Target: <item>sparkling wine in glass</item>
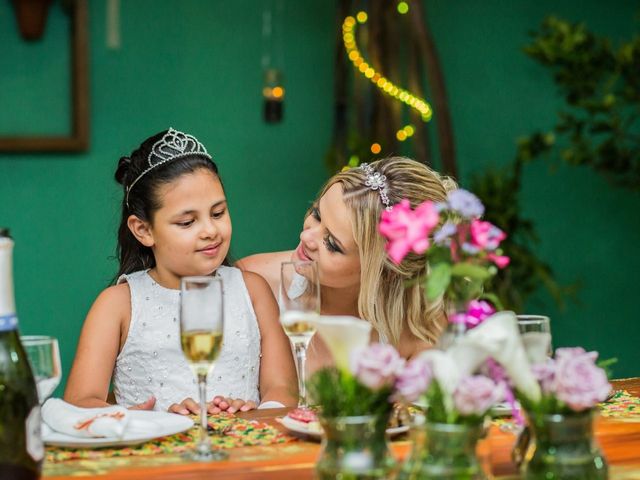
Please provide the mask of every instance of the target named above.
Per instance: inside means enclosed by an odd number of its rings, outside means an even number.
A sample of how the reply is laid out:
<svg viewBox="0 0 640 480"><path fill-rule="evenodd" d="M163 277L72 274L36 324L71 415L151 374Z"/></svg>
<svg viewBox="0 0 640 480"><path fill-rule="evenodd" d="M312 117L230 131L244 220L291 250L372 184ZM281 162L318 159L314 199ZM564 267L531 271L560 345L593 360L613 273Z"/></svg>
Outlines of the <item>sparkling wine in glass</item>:
<svg viewBox="0 0 640 480"><path fill-rule="evenodd" d="M198 442L194 451L189 454L190 458L197 461L219 460L227 458L227 454L221 450L213 449L208 435L208 429L206 395L206 386L207 376L214 367L215 362L222 348L224 320L223 299L223 287L221 279L213 276L201 276L197 277L184 277L181 281L181 297L180 314L181 344L183 352L192 370L198 379L200 410L200 433Z"/></svg>
<svg viewBox="0 0 640 480"><path fill-rule="evenodd" d="M299 398L298 407L307 407L305 376L306 353L309 343L315 332L314 322L320 313L320 286L317 265L315 261L293 261L281 263L281 278L279 295L280 311L280 321L294 348L298 375Z"/></svg>
<svg viewBox="0 0 640 480"><path fill-rule="evenodd" d="M26 352L36 383L40 405L43 404L53 393L59 384L61 379L61 364L58 341L55 337L39 335L21 336L20 340Z"/></svg>

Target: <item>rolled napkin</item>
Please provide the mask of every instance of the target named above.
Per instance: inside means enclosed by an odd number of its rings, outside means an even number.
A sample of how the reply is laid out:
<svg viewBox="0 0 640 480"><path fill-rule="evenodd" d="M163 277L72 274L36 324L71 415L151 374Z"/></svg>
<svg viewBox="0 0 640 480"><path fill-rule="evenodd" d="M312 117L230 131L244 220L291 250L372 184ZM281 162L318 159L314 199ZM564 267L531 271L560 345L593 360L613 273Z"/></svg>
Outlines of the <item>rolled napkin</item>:
<svg viewBox="0 0 640 480"><path fill-rule="evenodd" d="M100 408L83 408L77 407L57 398L51 398L45 402L42 408L42 418L45 424L53 430L71 436L84 438L95 437L123 438L130 419L129 411L125 408L117 405Z"/></svg>

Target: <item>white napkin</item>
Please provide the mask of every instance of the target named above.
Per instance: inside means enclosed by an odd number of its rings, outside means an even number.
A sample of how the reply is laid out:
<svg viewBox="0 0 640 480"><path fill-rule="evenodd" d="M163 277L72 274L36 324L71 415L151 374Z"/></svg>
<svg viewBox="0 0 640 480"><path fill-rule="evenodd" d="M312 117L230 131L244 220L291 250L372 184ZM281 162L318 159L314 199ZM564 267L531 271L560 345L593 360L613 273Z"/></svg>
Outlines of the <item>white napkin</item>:
<svg viewBox="0 0 640 480"><path fill-rule="evenodd" d="M57 398L50 398L42 407L42 418L45 424L53 430L71 436L84 438L91 437L109 437L122 438L130 419L129 411L125 408L117 405L100 408L83 408L77 407Z"/></svg>

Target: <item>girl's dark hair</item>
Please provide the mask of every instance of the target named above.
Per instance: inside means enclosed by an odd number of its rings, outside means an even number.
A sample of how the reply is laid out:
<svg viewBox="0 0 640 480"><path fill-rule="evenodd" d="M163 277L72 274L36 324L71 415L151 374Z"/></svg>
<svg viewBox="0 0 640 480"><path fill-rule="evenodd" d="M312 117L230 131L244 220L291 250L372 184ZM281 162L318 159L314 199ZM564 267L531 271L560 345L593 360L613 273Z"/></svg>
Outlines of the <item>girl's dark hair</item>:
<svg viewBox="0 0 640 480"><path fill-rule="evenodd" d="M134 237L127 224L128 217L133 214L143 221L150 222L154 214L161 206L157 193L160 186L170 183L182 175L193 173L200 169L208 170L221 181L216 164L206 156L195 153L191 155L171 160L150 170L140 178L129 192L127 206L127 187L145 170L149 167L148 158L154 144L160 140L169 131L163 131L147 139L128 157L121 157L115 172L115 180L124 187L123 194L121 221L118 229L117 250L117 257L119 261L119 270L115 278L114 283L121 275L155 267L155 259L151 248L144 246Z"/></svg>

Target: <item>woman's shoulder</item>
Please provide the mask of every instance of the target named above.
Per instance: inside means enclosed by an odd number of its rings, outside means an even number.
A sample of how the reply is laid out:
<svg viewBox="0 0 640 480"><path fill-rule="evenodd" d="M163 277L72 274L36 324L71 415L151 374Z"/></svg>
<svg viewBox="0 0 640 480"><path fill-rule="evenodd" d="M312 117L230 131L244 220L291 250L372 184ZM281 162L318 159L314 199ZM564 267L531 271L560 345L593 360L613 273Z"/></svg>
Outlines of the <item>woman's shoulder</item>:
<svg viewBox="0 0 640 480"><path fill-rule="evenodd" d="M256 273L265 279L269 285L274 295L277 294L280 281L280 264L290 260L292 255L292 251L281 251L279 252L272 252L257 254L245 257L237 262L235 266L241 270Z"/></svg>

